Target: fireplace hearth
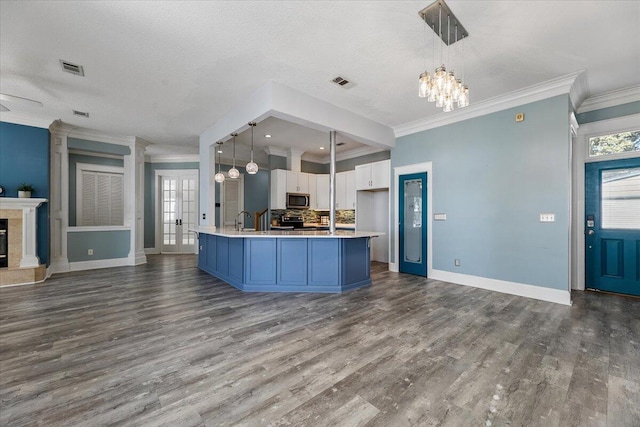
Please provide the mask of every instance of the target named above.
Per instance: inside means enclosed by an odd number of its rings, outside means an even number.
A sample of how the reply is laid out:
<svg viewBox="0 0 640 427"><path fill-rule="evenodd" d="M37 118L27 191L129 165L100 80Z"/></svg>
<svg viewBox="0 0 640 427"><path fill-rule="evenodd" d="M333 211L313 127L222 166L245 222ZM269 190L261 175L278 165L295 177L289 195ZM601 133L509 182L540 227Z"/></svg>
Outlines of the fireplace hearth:
<svg viewBox="0 0 640 427"><path fill-rule="evenodd" d="M0 219L0 268L8 267L8 219Z"/></svg>

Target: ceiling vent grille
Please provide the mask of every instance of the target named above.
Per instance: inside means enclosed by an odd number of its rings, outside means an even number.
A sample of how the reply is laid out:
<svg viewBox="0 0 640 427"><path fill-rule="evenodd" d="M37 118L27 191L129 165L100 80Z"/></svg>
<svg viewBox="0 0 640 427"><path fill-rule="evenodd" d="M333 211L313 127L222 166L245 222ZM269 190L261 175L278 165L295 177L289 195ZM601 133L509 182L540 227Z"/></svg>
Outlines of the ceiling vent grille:
<svg viewBox="0 0 640 427"><path fill-rule="evenodd" d="M333 83L337 85L346 89L352 88L352 87L356 86L356 84L341 76L337 76L331 80L331 83Z"/></svg>
<svg viewBox="0 0 640 427"><path fill-rule="evenodd" d="M80 76L84 76L84 73L83 66L75 64L62 60L60 60L61 68L62 66L63 71L68 72L72 74Z"/></svg>
<svg viewBox="0 0 640 427"><path fill-rule="evenodd" d="M88 112L84 112L75 110L73 110L73 114L77 116L79 116L87 118L89 117L89 113Z"/></svg>

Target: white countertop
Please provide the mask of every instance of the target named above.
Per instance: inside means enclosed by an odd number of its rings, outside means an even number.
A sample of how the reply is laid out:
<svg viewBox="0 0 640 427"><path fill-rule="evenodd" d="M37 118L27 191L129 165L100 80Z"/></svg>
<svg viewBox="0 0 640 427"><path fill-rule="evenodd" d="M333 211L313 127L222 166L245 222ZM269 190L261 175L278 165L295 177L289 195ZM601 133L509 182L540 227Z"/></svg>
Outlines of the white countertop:
<svg viewBox="0 0 640 427"><path fill-rule="evenodd" d="M386 233L362 231L338 230L332 235L327 231L291 230L248 231L237 231L233 229L219 229L209 226L205 227L203 226L190 229L190 231L233 238L244 238L248 237L255 238L352 238L375 237L383 235Z"/></svg>

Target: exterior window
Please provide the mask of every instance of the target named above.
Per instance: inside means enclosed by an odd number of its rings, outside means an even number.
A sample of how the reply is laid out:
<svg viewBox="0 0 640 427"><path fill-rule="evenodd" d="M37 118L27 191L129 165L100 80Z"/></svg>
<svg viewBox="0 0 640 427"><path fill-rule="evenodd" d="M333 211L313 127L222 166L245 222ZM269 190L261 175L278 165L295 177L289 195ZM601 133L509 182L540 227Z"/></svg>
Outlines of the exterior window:
<svg viewBox="0 0 640 427"><path fill-rule="evenodd" d="M124 222L124 177L122 168L93 165L85 165L78 163L77 170L76 213L78 226L110 226L117 225L122 226Z"/></svg>
<svg viewBox="0 0 640 427"><path fill-rule="evenodd" d="M601 156L639 151L640 153L640 130L619 133L589 138L589 157Z"/></svg>

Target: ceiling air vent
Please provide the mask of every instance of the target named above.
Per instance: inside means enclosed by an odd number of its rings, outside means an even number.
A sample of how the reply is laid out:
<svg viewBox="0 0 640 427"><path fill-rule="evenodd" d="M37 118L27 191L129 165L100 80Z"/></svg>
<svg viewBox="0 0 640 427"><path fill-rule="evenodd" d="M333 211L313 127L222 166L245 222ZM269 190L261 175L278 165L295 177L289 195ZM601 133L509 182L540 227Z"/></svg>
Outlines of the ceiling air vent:
<svg viewBox="0 0 640 427"><path fill-rule="evenodd" d="M75 110L73 110L73 113L74 115L88 118L89 117L89 113L87 112L83 112Z"/></svg>
<svg viewBox="0 0 640 427"><path fill-rule="evenodd" d="M337 146L342 146L346 144L344 142L340 142L335 145Z"/></svg>
<svg viewBox="0 0 640 427"><path fill-rule="evenodd" d="M331 82L341 87L348 89L353 87L357 85L356 84L343 77L339 76L337 76L331 80Z"/></svg>
<svg viewBox="0 0 640 427"><path fill-rule="evenodd" d="M84 73L83 66L75 64L62 60L60 60L61 68L62 66L63 71L80 76L84 76Z"/></svg>

